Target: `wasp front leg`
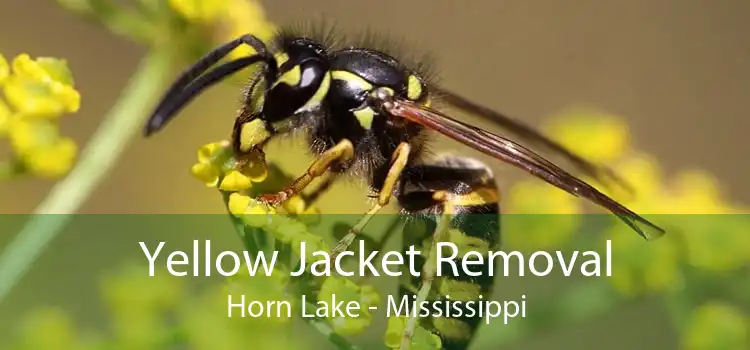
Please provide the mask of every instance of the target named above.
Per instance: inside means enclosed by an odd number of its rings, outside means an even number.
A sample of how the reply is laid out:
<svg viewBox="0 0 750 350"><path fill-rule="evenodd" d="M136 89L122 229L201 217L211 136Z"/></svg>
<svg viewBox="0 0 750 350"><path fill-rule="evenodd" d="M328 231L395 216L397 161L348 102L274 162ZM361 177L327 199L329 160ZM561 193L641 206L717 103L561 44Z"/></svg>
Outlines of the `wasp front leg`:
<svg viewBox="0 0 750 350"><path fill-rule="evenodd" d="M321 154L308 168L304 175L297 178L288 186L277 193L262 195L257 199L272 206L275 206L287 200L293 196L299 194L307 188L313 180L325 174L333 165L350 161L354 155L354 148L352 142L344 138L334 146Z"/></svg>
<svg viewBox="0 0 750 350"><path fill-rule="evenodd" d="M422 247L423 254L414 259L414 266L408 266L409 271L422 271L418 277L405 273L400 288L401 299L416 296L416 306L428 301L428 309L433 310L432 303L458 302L462 311L467 301L477 301L492 293L494 279L488 275L491 268L488 257L489 251L495 249L500 243L500 220L499 193L490 170L480 162L468 158L451 156L440 159L430 164L417 166L407 169L402 179L398 200L410 224L405 227L403 250L411 246ZM454 314L444 314L438 317L417 318L415 314L408 317L400 349L405 350L410 347L418 324L440 337L443 349L462 350L468 347L480 324L481 317L469 318ZM440 242L447 242L456 252L443 251L439 254L444 257L456 255L456 259L461 259L469 250L485 255L484 264L474 265L473 272L479 272L479 276L470 276L460 269L454 275L451 263L444 263L438 266L436 245Z"/></svg>
<svg viewBox="0 0 750 350"><path fill-rule="evenodd" d="M347 249L359 234L360 234L371 218L390 202L395 188L403 171L406 167L411 153L411 146L406 142L399 144L394 153L382 186L378 193L377 202L367 212L348 232L341 240L339 240L330 253L331 259L335 259L338 255Z"/></svg>

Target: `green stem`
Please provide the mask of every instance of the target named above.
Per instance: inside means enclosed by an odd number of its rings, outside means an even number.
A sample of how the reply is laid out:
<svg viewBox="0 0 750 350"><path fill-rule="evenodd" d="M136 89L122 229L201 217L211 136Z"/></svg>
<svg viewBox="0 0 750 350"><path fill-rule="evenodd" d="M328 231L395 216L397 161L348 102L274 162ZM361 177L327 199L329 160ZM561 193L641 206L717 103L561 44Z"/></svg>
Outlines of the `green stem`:
<svg viewBox="0 0 750 350"><path fill-rule="evenodd" d="M75 167L66 178L58 183L36 209L35 214L0 256L0 301L2 301L23 276L46 247L62 230L70 219L72 214L76 212L107 175L131 139L140 132L145 117L147 117L154 100L169 77L171 56L162 51L149 53L143 60L115 106L110 111L82 153Z"/></svg>

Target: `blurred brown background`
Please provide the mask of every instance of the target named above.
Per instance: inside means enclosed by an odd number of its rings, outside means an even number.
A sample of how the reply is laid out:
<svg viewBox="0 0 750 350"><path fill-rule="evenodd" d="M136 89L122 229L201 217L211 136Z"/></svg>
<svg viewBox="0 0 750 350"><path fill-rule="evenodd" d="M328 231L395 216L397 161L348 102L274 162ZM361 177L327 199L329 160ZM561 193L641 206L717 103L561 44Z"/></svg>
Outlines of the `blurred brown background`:
<svg viewBox="0 0 750 350"><path fill-rule="evenodd" d="M444 84L485 104L533 123L570 106L593 105L629 119L638 147L657 156L668 170L696 166L713 172L737 200L750 202L747 159L750 100L750 41L747 36L750 31L750 2L740 0L706 1L695 0L561 1L407 1L385 0L376 2L333 0L295 1L285 0L264 2L270 18L279 24L322 15L332 18L346 31L370 27L419 44L419 49L435 52ZM225 86L213 90L193 104L166 133L153 140L137 140L109 179L82 210L92 213L204 212L217 209L214 193L196 186L187 171L195 154L176 150L192 150L206 141L225 138L235 112L238 89ZM143 52L141 48L67 13L52 1L3 1L0 8L2 14L0 48L7 57L25 51L33 55L67 57L83 97L81 113L64 120L65 131L84 143L113 102ZM0 198L14 198L0 204L5 212L30 212L47 190L34 180L12 188L0 186ZM153 197L153 192L173 194Z"/></svg>
<svg viewBox="0 0 750 350"><path fill-rule="evenodd" d="M484 104L534 123L566 108L582 105L595 106L628 119L638 148L656 156L667 170L696 167L710 171L722 181L725 190L734 200L750 203L748 140L750 100L750 20L750 2L743 0L676 0L562 1L558 0L448 1L443 0L375 1L312 0L304 1L281 0L264 2L270 18L278 24L322 15L332 18L346 31L370 27L419 44L419 48L436 54L443 84ZM109 178L83 208L85 213L198 213L222 211L216 192L204 189L187 172L195 157L193 150L204 142L226 138L233 119L239 90L229 85L214 89L196 102L166 132L151 140L138 139L126 153ZM67 13L53 1L6 1L0 2L0 50L7 58L24 51L34 56L51 56L67 58L83 98L81 112L64 120L64 130L83 144L116 99L144 49ZM30 213L50 187L33 180L0 187L0 212ZM26 295L63 281L48 280L38 271L22 284L28 302L35 297ZM625 315L614 315L606 327L622 326L635 310L629 310ZM308 163L300 151L293 154L302 161L282 165L298 172ZM358 212L365 208L365 202L347 204L345 211ZM115 259L100 258L91 273ZM575 342L584 333L558 335ZM658 342L651 341L648 348L665 348ZM650 331L654 337L662 332L657 326ZM599 329L603 332L619 333L614 328ZM648 327L641 325L635 333L642 334ZM352 191L345 184L335 191ZM446 149L455 145L447 142L439 144ZM633 333L622 338L637 341ZM35 299L44 301L47 297L39 293ZM547 346L561 339L548 339Z"/></svg>

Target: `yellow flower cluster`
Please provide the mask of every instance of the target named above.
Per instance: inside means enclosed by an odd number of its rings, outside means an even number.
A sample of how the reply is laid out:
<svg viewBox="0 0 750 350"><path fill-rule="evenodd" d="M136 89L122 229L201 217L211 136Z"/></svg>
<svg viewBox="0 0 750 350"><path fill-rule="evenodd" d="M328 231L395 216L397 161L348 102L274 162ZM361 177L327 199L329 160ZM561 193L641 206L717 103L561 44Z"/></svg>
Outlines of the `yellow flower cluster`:
<svg viewBox="0 0 750 350"><path fill-rule="evenodd" d="M644 292L658 292L677 285L680 279L677 267L684 262L703 269L727 271L750 263L750 236L742 232L750 223L745 215L716 215L721 214L738 214L748 211L730 203L722 196L715 179L703 171L690 170L677 173L674 177L668 178L661 173L658 162L649 155L636 151L630 143L631 138L626 123L618 117L606 113L574 110L556 117L544 127L545 131L563 145L597 163L613 165L613 170L625 178L634 188L635 196L613 191L612 196L639 214L643 214L650 220L667 229L668 235L662 239L646 243L621 223L613 221L611 236L618 259L612 279L615 286L625 294L632 295ZM538 219L508 218L505 242L515 248L540 248L563 245L578 228L576 215L547 215ZM575 214L583 212L582 202L558 189L533 179L516 184L509 192L506 210L511 213L538 214ZM682 258L680 250L687 247L687 256Z"/></svg>
<svg viewBox="0 0 750 350"><path fill-rule="evenodd" d="M162 274L151 277L143 273L143 266L134 266L128 265L111 273L104 278L101 288L103 297L113 324L113 332L112 337L125 348L147 348L156 346L168 329L164 314L177 309L186 296L185 287L180 279L166 274Z"/></svg>
<svg viewBox="0 0 750 350"><path fill-rule="evenodd" d="M402 341L407 322L407 317L399 317L391 316L388 320L384 341L386 346L390 349L399 349ZM436 350L442 348L442 342L440 337L430 332L420 325L417 325L413 335L410 349L419 350Z"/></svg>
<svg viewBox="0 0 750 350"><path fill-rule="evenodd" d="M204 182L207 187L217 188L222 191L230 193L228 206L231 213L244 220L246 224L252 227L265 227L271 224L265 219L267 215L275 213L277 208L268 207L258 202L251 196L254 184L263 183L268 177L269 170L262 152L256 151L243 155L242 160L237 160L228 141L208 143L200 147L197 153L198 162L191 167L191 174L200 181ZM282 207L288 214L317 214L317 209L307 206L304 200L299 196L294 196L282 203ZM286 236L299 225L284 221L281 216L273 227L281 227L278 239L285 243L290 242L291 237ZM302 220L313 220L312 215L303 215Z"/></svg>
<svg viewBox="0 0 750 350"><path fill-rule="evenodd" d="M656 163L647 156L636 155L621 162L616 169L633 180L638 197L624 203L637 212L652 213L649 218L667 229L667 235L658 240L647 243L621 226L612 229L613 253L621 257L613 269L613 282L620 290L629 295L647 292L658 292L678 286L681 278L678 271L680 264L686 264L707 271L731 271L750 263L750 237L746 233L746 228L750 223L750 217L740 214L740 209L730 204L720 194L715 180L704 172L686 171L667 181L663 180Z"/></svg>
<svg viewBox="0 0 750 350"><path fill-rule="evenodd" d="M372 286L368 285L359 286L349 279L341 277L327 277L323 283L317 295L317 300L326 302L333 306L334 295L337 301L342 301L345 305L351 302L356 302L361 306L360 317L339 317L335 315L331 315L328 321L331 325L333 330L339 334L344 335L352 335L361 333L372 323L372 315L370 311L370 306L378 306L381 300L380 296Z"/></svg>
<svg viewBox="0 0 750 350"><path fill-rule="evenodd" d="M687 329L685 329L685 350L734 349L747 349L750 345L750 319L740 311L733 307L718 301L712 301L704 304L695 309L689 319Z"/></svg>
<svg viewBox="0 0 750 350"><path fill-rule="evenodd" d="M214 142L201 146L197 152L198 162L192 166L191 172L195 177L203 182L209 187L217 187L221 190L231 192L247 190L251 188L253 183L261 182L266 179L268 172L262 154L258 153L253 153L254 159L250 159L242 164L238 163L233 156L230 145L228 141Z"/></svg>
<svg viewBox="0 0 750 350"><path fill-rule="evenodd" d="M728 275L750 265L750 236L746 232L750 222L747 208L732 203L723 196L715 178L701 169L682 171L670 177L662 173L658 161L651 156L633 149L626 123L617 117L598 112L592 113L574 111L555 118L547 126L547 133L574 151L596 162L614 165L613 170L629 181L635 191L635 196L615 192L611 194L625 205L667 230L667 235L657 240L646 242L629 228L613 220L607 239L612 239L614 256L612 277L608 279L619 292L630 297L648 293L679 292L685 285L685 279L694 277L683 274L684 266L710 273L716 272ZM727 303L717 301L703 304L693 311L684 334L685 348L691 350L714 349L745 349L750 341L748 318L739 308ZM560 212L546 205L534 202L545 200L572 213L578 212L577 204L565 203L553 195L561 191L550 187L546 190L530 183L523 183L509 193L511 208L523 212ZM509 240L523 247L526 239L540 245L539 237L518 237ZM547 237L554 244L561 244L561 237ZM558 231L547 232L551 236Z"/></svg>
<svg viewBox="0 0 750 350"><path fill-rule="evenodd" d="M74 349L79 344L77 332L73 323L69 316L59 310L55 309L44 308L36 310L26 317L21 327L20 336L19 349L48 349L55 350ZM38 334L45 334L41 338Z"/></svg>
<svg viewBox="0 0 750 350"><path fill-rule="evenodd" d="M0 98L0 136L7 139L13 151L13 159L5 160L4 172L0 177L10 177L26 173L44 178L55 178L65 175L73 165L77 151L77 146L73 139L60 134L58 121L62 115L77 112L80 107L80 94L75 89L73 80L65 60L46 57L32 58L27 54L19 54L10 63L0 54L0 85L4 98Z"/></svg>
<svg viewBox="0 0 750 350"><path fill-rule="evenodd" d="M245 0L169 0L170 7L185 20L196 24L216 27L214 38L217 42L225 42L236 38L247 33L251 33L265 42L269 41L275 32L276 28L266 17L265 12L259 1ZM230 58L242 57L253 53L251 48L244 46L240 46L230 54Z"/></svg>
<svg viewBox="0 0 750 350"><path fill-rule="evenodd" d="M104 301L108 309L111 322L108 333L86 332L78 329L69 315L57 309L42 308L31 313L22 324L18 336L10 344L6 338L1 341L3 349L137 349L158 349L180 347L203 350L246 348L250 343L261 349L308 349L301 339L288 336L288 319L281 317L227 317L226 306L228 292L244 295L252 300L283 300L279 286L280 282L262 277L231 279L227 285L210 288L198 294L192 294L182 278L171 276L165 271L158 271L153 278L143 273L144 265L129 265L108 275L102 283Z"/></svg>

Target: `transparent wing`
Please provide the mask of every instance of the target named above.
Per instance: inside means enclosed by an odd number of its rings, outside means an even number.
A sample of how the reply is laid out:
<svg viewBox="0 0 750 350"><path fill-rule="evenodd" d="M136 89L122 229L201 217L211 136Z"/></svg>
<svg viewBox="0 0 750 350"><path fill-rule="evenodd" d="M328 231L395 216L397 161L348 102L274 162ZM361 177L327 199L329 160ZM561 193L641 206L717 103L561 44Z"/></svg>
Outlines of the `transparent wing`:
<svg viewBox="0 0 750 350"><path fill-rule="evenodd" d="M580 179L572 175L538 154L513 141L454 119L439 111L415 103L407 100L396 99L383 104L383 108L392 115L417 123L462 143L472 148L517 167L573 195L585 198L609 210L645 238L650 240L662 236L665 231L596 189Z"/></svg>
<svg viewBox="0 0 750 350"><path fill-rule="evenodd" d="M471 101L455 93L440 87L432 87L440 97L440 100L454 107L493 123L507 130L519 139L545 148L551 152L560 155L570 162L588 176L606 185L605 179L611 180L631 193L634 193L632 186L610 169L593 163L583 158L559 143L553 140L525 124L515 119Z"/></svg>

